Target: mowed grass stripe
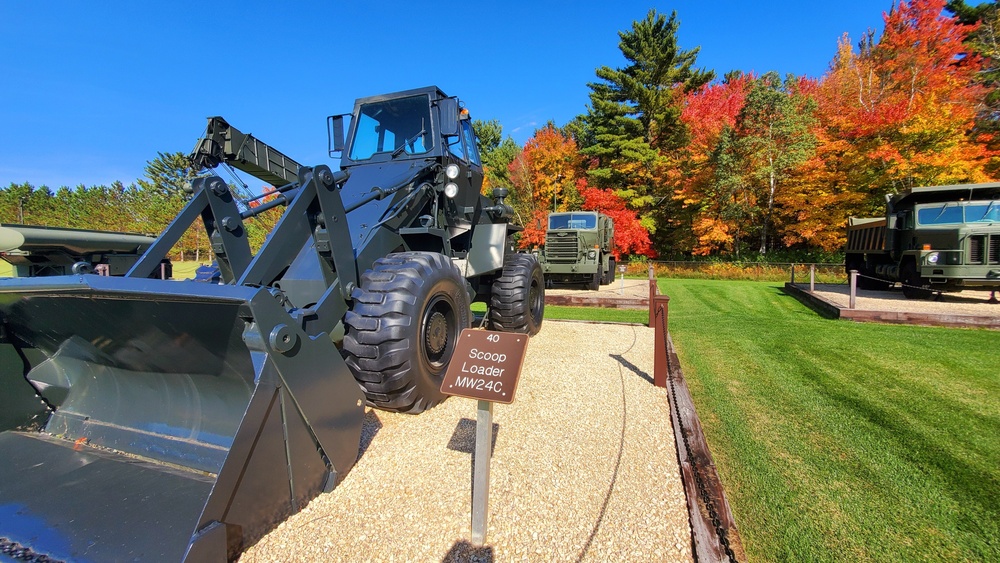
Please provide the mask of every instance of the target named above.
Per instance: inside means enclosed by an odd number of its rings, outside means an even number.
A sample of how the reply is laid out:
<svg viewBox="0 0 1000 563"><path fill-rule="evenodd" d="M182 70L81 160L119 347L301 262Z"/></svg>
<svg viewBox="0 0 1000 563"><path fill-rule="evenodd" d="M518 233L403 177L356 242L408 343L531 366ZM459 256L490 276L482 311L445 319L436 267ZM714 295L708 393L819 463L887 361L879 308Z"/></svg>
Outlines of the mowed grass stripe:
<svg viewBox="0 0 1000 563"><path fill-rule="evenodd" d="M670 329L720 473L752 561L924 560L928 561L999 560L997 502L1000 497L1000 363L997 352L1000 334L989 331L849 323L822 319L785 294L774 283L669 279L661 280L661 291L670 296L669 317Z"/></svg>

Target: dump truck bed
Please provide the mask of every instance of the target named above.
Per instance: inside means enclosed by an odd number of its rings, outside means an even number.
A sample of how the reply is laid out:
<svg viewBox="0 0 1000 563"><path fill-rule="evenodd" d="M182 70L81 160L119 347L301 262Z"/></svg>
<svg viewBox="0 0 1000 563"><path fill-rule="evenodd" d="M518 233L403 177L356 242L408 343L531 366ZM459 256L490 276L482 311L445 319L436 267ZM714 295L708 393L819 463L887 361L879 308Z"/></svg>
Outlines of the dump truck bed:
<svg viewBox="0 0 1000 563"><path fill-rule="evenodd" d="M852 218L848 220L846 252L863 252L867 253L878 252L885 252L885 235L887 222L885 218Z"/></svg>

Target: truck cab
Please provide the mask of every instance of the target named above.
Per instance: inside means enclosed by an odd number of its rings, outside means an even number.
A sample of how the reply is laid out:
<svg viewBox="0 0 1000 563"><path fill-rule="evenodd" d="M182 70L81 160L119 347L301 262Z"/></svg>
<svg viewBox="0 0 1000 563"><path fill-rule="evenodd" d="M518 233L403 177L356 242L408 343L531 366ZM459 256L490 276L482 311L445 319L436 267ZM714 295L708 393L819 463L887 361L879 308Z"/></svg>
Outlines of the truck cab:
<svg viewBox="0 0 1000 563"><path fill-rule="evenodd" d="M958 291L975 288L1000 290L1000 183L915 187L905 192L888 195L885 219L851 219L848 226L848 243L845 256L848 270L857 270L863 277L859 284L862 288L883 289L880 284L901 283L904 294L910 297L924 298L934 291Z"/></svg>
<svg viewBox="0 0 1000 563"><path fill-rule="evenodd" d="M549 214L545 246L539 253L539 259L548 285L561 284L586 284L588 288L594 290L613 281L616 261L613 252L614 227L612 219L608 216L594 211L574 211Z"/></svg>

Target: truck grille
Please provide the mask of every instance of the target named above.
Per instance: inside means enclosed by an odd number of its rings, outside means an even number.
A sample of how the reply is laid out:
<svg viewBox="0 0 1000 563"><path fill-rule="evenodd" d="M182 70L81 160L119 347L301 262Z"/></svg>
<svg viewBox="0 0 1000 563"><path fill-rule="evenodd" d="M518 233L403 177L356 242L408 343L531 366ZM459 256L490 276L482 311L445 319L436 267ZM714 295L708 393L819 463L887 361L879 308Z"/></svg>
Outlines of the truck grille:
<svg viewBox="0 0 1000 563"><path fill-rule="evenodd" d="M1000 235L976 235L969 238L969 264L1000 264Z"/></svg>
<svg viewBox="0 0 1000 563"><path fill-rule="evenodd" d="M555 263L557 262L576 263L578 256L578 239L576 233L567 233L562 236L552 233L546 234L545 255L547 261Z"/></svg>
<svg viewBox="0 0 1000 563"><path fill-rule="evenodd" d="M974 264L983 264L984 250L985 235L979 235L970 237L969 246L969 263Z"/></svg>

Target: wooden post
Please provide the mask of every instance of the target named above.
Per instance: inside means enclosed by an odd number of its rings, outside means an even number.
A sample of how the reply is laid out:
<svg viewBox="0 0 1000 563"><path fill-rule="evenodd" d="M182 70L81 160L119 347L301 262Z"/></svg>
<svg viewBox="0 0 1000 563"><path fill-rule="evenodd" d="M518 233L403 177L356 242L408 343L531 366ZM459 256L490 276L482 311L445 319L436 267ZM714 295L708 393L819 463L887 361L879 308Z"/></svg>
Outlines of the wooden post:
<svg viewBox="0 0 1000 563"><path fill-rule="evenodd" d="M794 285L795 283L795 265L793 262L791 265L791 284Z"/></svg>
<svg viewBox="0 0 1000 563"><path fill-rule="evenodd" d="M654 340L654 385L666 389L668 369L666 340L667 336L667 319L669 296L663 295L656 295L652 301L651 310L653 314Z"/></svg>
<svg viewBox="0 0 1000 563"><path fill-rule="evenodd" d="M810 293L815 292L815 264L810 264Z"/></svg>
<svg viewBox="0 0 1000 563"><path fill-rule="evenodd" d="M655 318L654 303L654 299L658 292L655 275L654 267L650 265L648 270L649 290L649 298L648 302L649 310L649 321L648 326L653 328Z"/></svg>
<svg viewBox="0 0 1000 563"><path fill-rule="evenodd" d="M856 301L856 287L858 271L856 270L850 270L850 290L849 305L849 309L855 309Z"/></svg>

